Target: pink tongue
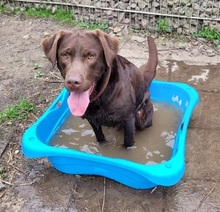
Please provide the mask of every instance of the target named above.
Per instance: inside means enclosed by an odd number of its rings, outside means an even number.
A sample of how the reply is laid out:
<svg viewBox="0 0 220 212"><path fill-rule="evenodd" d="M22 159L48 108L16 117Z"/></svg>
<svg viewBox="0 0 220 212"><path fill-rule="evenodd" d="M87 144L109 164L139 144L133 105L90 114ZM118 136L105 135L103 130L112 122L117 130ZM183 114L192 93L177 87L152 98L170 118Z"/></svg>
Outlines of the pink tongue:
<svg viewBox="0 0 220 212"><path fill-rule="evenodd" d="M89 97L90 89L89 89L86 91L81 93L77 92L71 92L69 97L68 100L67 100L70 111L74 116L83 116L88 106L90 101Z"/></svg>

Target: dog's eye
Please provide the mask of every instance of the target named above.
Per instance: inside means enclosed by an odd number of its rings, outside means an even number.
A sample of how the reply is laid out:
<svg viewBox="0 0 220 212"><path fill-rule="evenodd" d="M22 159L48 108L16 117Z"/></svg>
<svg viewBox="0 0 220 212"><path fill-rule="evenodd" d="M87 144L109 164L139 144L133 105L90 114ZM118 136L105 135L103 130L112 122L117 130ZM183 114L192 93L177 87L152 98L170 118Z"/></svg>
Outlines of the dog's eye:
<svg viewBox="0 0 220 212"><path fill-rule="evenodd" d="M95 58L95 54L91 53L88 54L88 59L92 59Z"/></svg>
<svg viewBox="0 0 220 212"><path fill-rule="evenodd" d="M64 59L68 59L68 54L65 52L64 51L61 55Z"/></svg>

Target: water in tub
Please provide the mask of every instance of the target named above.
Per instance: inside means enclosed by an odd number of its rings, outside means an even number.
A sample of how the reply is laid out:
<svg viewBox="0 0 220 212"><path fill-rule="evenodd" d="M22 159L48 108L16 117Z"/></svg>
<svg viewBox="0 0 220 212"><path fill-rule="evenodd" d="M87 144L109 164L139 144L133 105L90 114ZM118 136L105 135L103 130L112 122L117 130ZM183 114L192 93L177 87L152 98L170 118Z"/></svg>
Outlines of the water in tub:
<svg viewBox="0 0 220 212"><path fill-rule="evenodd" d="M103 127L103 131L105 135L107 142L103 144L99 144L91 127L87 121L78 117L74 117L71 115L67 118L60 128L51 140L50 145L63 148L70 148L87 153L101 155L116 158L120 158L144 164L156 164L164 162L170 159L175 140L176 134L181 118L182 113L181 113L180 109L173 105L159 102L153 102L154 106L153 126L142 131L135 131L135 146L131 149L128 150L123 147L123 130L118 131L112 128Z"/></svg>

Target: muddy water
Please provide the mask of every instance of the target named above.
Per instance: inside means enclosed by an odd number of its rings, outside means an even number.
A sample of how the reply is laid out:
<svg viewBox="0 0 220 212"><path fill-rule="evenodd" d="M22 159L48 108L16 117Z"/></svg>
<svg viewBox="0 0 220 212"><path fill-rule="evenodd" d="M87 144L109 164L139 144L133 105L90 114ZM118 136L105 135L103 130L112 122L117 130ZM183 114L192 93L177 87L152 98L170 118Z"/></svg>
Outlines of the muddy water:
<svg viewBox="0 0 220 212"><path fill-rule="evenodd" d="M87 121L77 117L69 116L57 132L49 144L58 147L76 149L88 153L107 156L117 158L121 158L145 164L152 164L164 162L170 159L178 125L181 119L181 111L177 108L171 105L157 102L154 102L154 107L153 126L142 131L136 131L135 136L135 146L131 149L128 150L123 147L123 130L117 131L112 128L103 127L103 129L107 142L103 144L99 144L96 140L95 135L91 127Z"/></svg>

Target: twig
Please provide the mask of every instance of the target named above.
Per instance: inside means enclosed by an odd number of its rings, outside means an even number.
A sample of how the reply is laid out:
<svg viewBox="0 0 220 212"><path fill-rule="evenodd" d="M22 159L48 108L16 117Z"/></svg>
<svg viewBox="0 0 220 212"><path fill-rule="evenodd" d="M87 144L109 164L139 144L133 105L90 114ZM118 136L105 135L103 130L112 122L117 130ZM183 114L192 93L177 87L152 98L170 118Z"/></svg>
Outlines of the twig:
<svg viewBox="0 0 220 212"><path fill-rule="evenodd" d="M106 178L104 178L103 185L103 196L102 207L101 211L103 212L104 211L105 203L106 189L106 184L105 186L106 182Z"/></svg>
<svg viewBox="0 0 220 212"><path fill-rule="evenodd" d="M192 212L194 212L198 211L201 207L202 205L205 201L211 194L215 189L216 188L212 188L201 201L197 208Z"/></svg>
<svg viewBox="0 0 220 212"><path fill-rule="evenodd" d="M37 96L41 94L40 92L37 92L33 94L32 93L31 98L33 98L33 96Z"/></svg>
<svg viewBox="0 0 220 212"><path fill-rule="evenodd" d="M36 181L29 182L31 183L26 183L14 184L10 182L0 179L1 182L7 184L7 185L16 186L24 186L31 185Z"/></svg>
<svg viewBox="0 0 220 212"><path fill-rule="evenodd" d="M99 190L95 189L96 193L96 197L98 202L99 207L99 211L101 212L101 206L98 196L98 191Z"/></svg>
<svg viewBox="0 0 220 212"><path fill-rule="evenodd" d="M0 179L0 181L8 185L10 185L14 186L14 184L4 180Z"/></svg>
<svg viewBox="0 0 220 212"><path fill-rule="evenodd" d="M51 90L50 94L51 93L58 92L62 89L60 88L56 89Z"/></svg>
<svg viewBox="0 0 220 212"><path fill-rule="evenodd" d="M22 173L27 176L28 174L23 171L12 164L8 164L17 170L18 171Z"/></svg>
<svg viewBox="0 0 220 212"><path fill-rule="evenodd" d="M78 192L74 189L70 189L73 191L74 195L78 194Z"/></svg>
<svg viewBox="0 0 220 212"><path fill-rule="evenodd" d="M0 197L1 199L3 197L7 190L6 188L1 194Z"/></svg>
<svg viewBox="0 0 220 212"><path fill-rule="evenodd" d="M60 76L55 75L53 72L50 72L51 76L52 74L54 78L55 76L55 78L60 80Z"/></svg>
<svg viewBox="0 0 220 212"><path fill-rule="evenodd" d="M52 80L54 81L48 80L44 80L45 82L50 83L64 83L62 81L58 81Z"/></svg>
<svg viewBox="0 0 220 212"><path fill-rule="evenodd" d="M27 183L16 184L13 186L26 186L31 185L36 181L31 181L33 182Z"/></svg>
<svg viewBox="0 0 220 212"><path fill-rule="evenodd" d="M38 118L40 117L37 117L33 112L32 114L36 121Z"/></svg>
<svg viewBox="0 0 220 212"><path fill-rule="evenodd" d="M157 188L157 186L153 188L150 192L151 195Z"/></svg>
<svg viewBox="0 0 220 212"><path fill-rule="evenodd" d="M9 158L7 161L8 165L12 160L13 162L13 156L11 152L11 150L8 150L10 151L6 154L10 157Z"/></svg>
<svg viewBox="0 0 220 212"><path fill-rule="evenodd" d="M3 126L6 125L7 122L6 121L4 122L0 125L0 127L5 133L6 131L7 130L3 130Z"/></svg>

